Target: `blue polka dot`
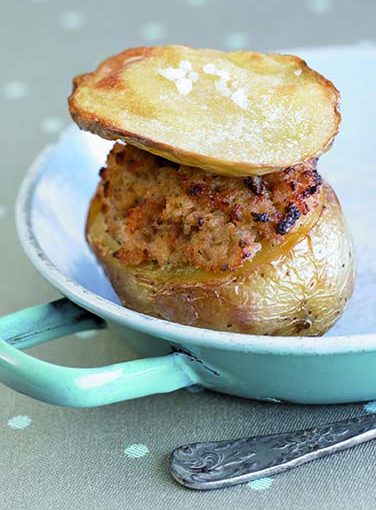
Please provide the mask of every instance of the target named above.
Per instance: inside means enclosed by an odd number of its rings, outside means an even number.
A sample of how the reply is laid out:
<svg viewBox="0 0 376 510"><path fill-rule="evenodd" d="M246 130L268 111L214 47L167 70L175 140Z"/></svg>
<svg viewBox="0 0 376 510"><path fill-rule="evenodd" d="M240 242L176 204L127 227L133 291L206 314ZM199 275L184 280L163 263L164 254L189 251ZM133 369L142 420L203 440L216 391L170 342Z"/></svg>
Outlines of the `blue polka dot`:
<svg viewBox="0 0 376 510"><path fill-rule="evenodd" d="M330 0L309 0L307 6L310 11L315 14L321 15L326 14L332 10L332 1Z"/></svg>
<svg viewBox="0 0 376 510"><path fill-rule="evenodd" d="M149 453L149 450L147 446L142 444L132 444L125 448L124 452L128 457L133 458L139 458L143 457Z"/></svg>
<svg viewBox="0 0 376 510"><path fill-rule="evenodd" d="M248 487L249 487L253 490L264 490L270 488L273 482L272 478L264 477L266 478L261 478L254 480L248 483Z"/></svg>
<svg viewBox="0 0 376 510"><path fill-rule="evenodd" d="M23 82L19 81L15 80L17 81L12 81L6 84L4 88L4 95L6 99L8 99L12 100L24 98L27 94L28 93L28 89L27 85Z"/></svg>
<svg viewBox="0 0 376 510"><path fill-rule="evenodd" d="M370 39L360 39L356 44L361 47L365 49L374 49L375 47L375 42L374 42Z"/></svg>
<svg viewBox="0 0 376 510"><path fill-rule="evenodd" d="M145 24L141 28L141 35L146 41L153 42L159 41L165 37L167 30L165 25L161 23L157 22L150 22Z"/></svg>
<svg viewBox="0 0 376 510"><path fill-rule="evenodd" d="M205 6L208 2L210 0L185 0L186 3L192 7L201 7Z"/></svg>
<svg viewBox="0 0 376 510"><path fill-rule="evenodd" d="M243 32L235 32L228 34L228 35L225 40L225 43L226 49L230 50L234 50L245 49L249 44L249 38L247 34Z"/></svg>
<svg viewBox="0 0 376 510"><path fill-rule="evenodd" d="M364 411L368 413L376 413L376 401L371 401L373 402L370 402L365 405L364 406Z"/></svg>
<svg viewBox="0 0 376 510"><path fill-rule="evenodd" d="M76 9L66 10L66 11L62 12L59 18L59 24L62 29L69 31L75 31L79 30L84 27L86 23L86 19L84 13Z"/></svg>
<svg viewBox="0 0 376 510"><path fill-rule="evenodd" d="M40 126L43 132L47 134L54 134L60 131L64 125L63 120L57 117L51 116L52 117L47 117L43 119Z"/></svg>

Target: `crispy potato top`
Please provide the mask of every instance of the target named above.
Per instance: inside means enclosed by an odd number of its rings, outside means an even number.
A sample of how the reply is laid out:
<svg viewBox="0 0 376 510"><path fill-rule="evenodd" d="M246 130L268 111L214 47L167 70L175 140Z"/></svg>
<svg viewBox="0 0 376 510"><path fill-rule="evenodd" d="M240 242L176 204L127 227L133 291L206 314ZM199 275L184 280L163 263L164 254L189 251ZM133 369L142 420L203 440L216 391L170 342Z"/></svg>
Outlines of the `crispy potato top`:
<svg viewBox="0 0 376 510"><path fill-rule="evenodd" d="M266 175L241 178L216 175L197 168L177 164L129 145L116 143L108 157L107 166L101 170L101 180L97 193L108 233L120 246L114 255L130 266L153 262L162 268L189 267L215 272L233 270L239 268L262 248L263 243L279 243L302 222L303 217L317 207L320 201L321 178L317 172L315 161L279 172Z"/></svg>
<svg viewBox="0 0 376 510"><path fill-rule="evenodd" d="M184 46L163 46L130 49L106 60L93 72L76 77L69 105L72 117L79 126L109 139L122 139L141 148L179 163L198 167L218 173L236 176L259 175L299 164L319 156L329 148L338 130L340 118L338 109L339 93L331 82L309 68L303 60L291 55L268 54L240 51L230 53L207 49L195 49Z"/></svg>

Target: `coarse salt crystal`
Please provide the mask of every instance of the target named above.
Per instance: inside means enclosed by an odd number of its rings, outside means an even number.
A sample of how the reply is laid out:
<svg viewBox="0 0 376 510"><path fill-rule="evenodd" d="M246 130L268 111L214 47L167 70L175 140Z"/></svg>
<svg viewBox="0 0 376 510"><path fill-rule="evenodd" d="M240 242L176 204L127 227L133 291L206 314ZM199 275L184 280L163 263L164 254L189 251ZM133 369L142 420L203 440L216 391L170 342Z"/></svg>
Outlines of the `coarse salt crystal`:
<svg viewBox="0 0 376 510"><path fill-rule="evenodd" d="M199 77L198 73L192 71L192 64L188 61L181 61L178 68L169 67L164 69L157 69L158 73L170 81L174 82L180 95L185 96L189 94L192 90L193 82L197 81Z"/></svg>
<svg viewBox="0 0 376 510"><path fill-rule="evenodd" d="M227 87L226 82L227 81L221 80L220 80L215 83L216 90L222 95L226 97L229 97L231 94L231 89Z"/></svg>
<svg viewBox="0 0 376 510"><path fill-rule="evenodd" d="M207 74L217 74L217 70L214 64L210 63L203 66L203 71Z"/></svg>
<svg viewBox="0 0 376 510"><path fill-rule="evenodd" d="M192 66L190 62L188 61L181 61L179 65L179 68L187 72L192 71Z"/></svg>
<svg viewBox="0 0 376 510"><path fill-rule="evenodd" d="M229 73L225 70L217 69L215 65L210 63L203 66L203 71L207 74L218 76L220 79L217 81L215 83L216 90L225 97L229 97L231 94L231 89L227 86L227 82L231 79Z"/></svg>
<svg viewBox="0 0 376 510"><path fill-rule="evenodd" d="M189 94L191 92L192 88L192 82L190 79L186 78L181 78L176 81L176 86L180 95L185 96Z"/></svg>
<svg viewBox="0 0 376 510"><path fill-rule="evenodd" d="M230 76L228 72L229 71L223 70L218 69L216 74L222 79L225 81L228 81L230 78Z"/></svg>
<svg viewBox="0 0 376 510"><path fill-rule="evenodd" d="M243 88L238 88L231 96L231 98L233 102L243 109L246 109L248 105L248 99Z"/></svg>
<svg viewBox="0 0 376 510"><path fill-rule="evenodd" d="M240 82L234 81L229 87L228 83L230 79L230 75L228 71L224 69L217 69L215 65L210 63L203 66L203 71L207 74L218 76L219 80L215 82L215 88L222 96L227 97L231 97L232 101L241 108L244 109L248 107L248 99L245 92L243 88L237 88Z"/></svg>
<svg viewBox="0 0 376 510"><path fill-rule="evenodd" d="M294 71L294 74L298 76L300 76L302 74L302 70L300 69L298 69Z"/></svg>
<svg viewBox="0 0 376 510"><path fill-rule="evenodd" d="M159 69L157 70L160 75L164 77L170 81L175 81L181 78L185 78L185 72L181 69L169 67L165 69Z"/></svg>

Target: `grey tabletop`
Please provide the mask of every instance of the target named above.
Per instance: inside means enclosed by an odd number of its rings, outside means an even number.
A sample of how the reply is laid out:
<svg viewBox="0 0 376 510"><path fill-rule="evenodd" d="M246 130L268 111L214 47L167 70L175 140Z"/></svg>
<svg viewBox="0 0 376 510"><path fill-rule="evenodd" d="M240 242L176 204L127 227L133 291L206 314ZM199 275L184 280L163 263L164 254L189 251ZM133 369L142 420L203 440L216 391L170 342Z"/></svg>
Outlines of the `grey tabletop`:
<svg viewBox="0 0 376 510"><path fill-rule="evenodd" d="M237 509L371 509L375 507L376 489L374 482L376 443L370 443L272 478L265 478L242 486L211 492L193 492L179 486L168 474L168 455L175 447L188 442L229 438L286 431L376 411L376 403L330 406L300 406L259 403L209 392L182 391L89 410L59 408L40 403L1 386L0 427L1 462L0 473L0 509L5 510L34 509L168 509L172 508ZM57 294L36 272L23 254L16 236L13 209L18 188L27 167L43 146L52 142L60 130L70 122L65 99L70 91L72 76L89 69L106 56L130 46L174 42L231 49L247 47L258 51L317 45L368 44L375 40L376 5L375 1L325 0L266 0L262 2L254 0L112 0L105 1L1 0L0 41L2 68L0 83L1 122L0 135L2 150L0 198L0 315L56 298ZM94 366L129 357L125 344L107 332L70 336L56 343L32 349L33 354L43 359L76 366Z"/></svg>

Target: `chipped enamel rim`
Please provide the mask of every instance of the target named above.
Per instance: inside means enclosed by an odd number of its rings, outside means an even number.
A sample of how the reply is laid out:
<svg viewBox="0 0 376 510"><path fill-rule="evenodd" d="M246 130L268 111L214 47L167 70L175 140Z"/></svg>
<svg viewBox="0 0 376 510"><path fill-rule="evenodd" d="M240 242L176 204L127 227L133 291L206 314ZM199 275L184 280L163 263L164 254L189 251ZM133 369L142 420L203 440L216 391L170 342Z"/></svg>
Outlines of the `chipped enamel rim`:
<svg viewBox="0 0 376 510"><path fill-rule="evenodd" d="M42 164L55 146L47 146L37 157L27 172L20 189L16 205L16 222L19 239L25 252L37 270L57 289L63 294L77 304L108 321L124 327L129 328L176 343L193 345L222 350L284 355L288 354L297 355L322 355L356 353L376 351L376 334L366 334L347 336L319 337L279 337L259 336L210 330L187 326L148 316L123 307L104 298L85 288L59 271L42 250L33 231L31 220L31 211L34 191L42 174ZM359 49L368 52L374 56L376 47L372 45ZM327 51L334 52L348 47L330 47ZM354 46L350 46L348 51L355 50ZM319 51L321 48L313 48L312 51ZM302 49L302 53L308 49Z"/></svg>

